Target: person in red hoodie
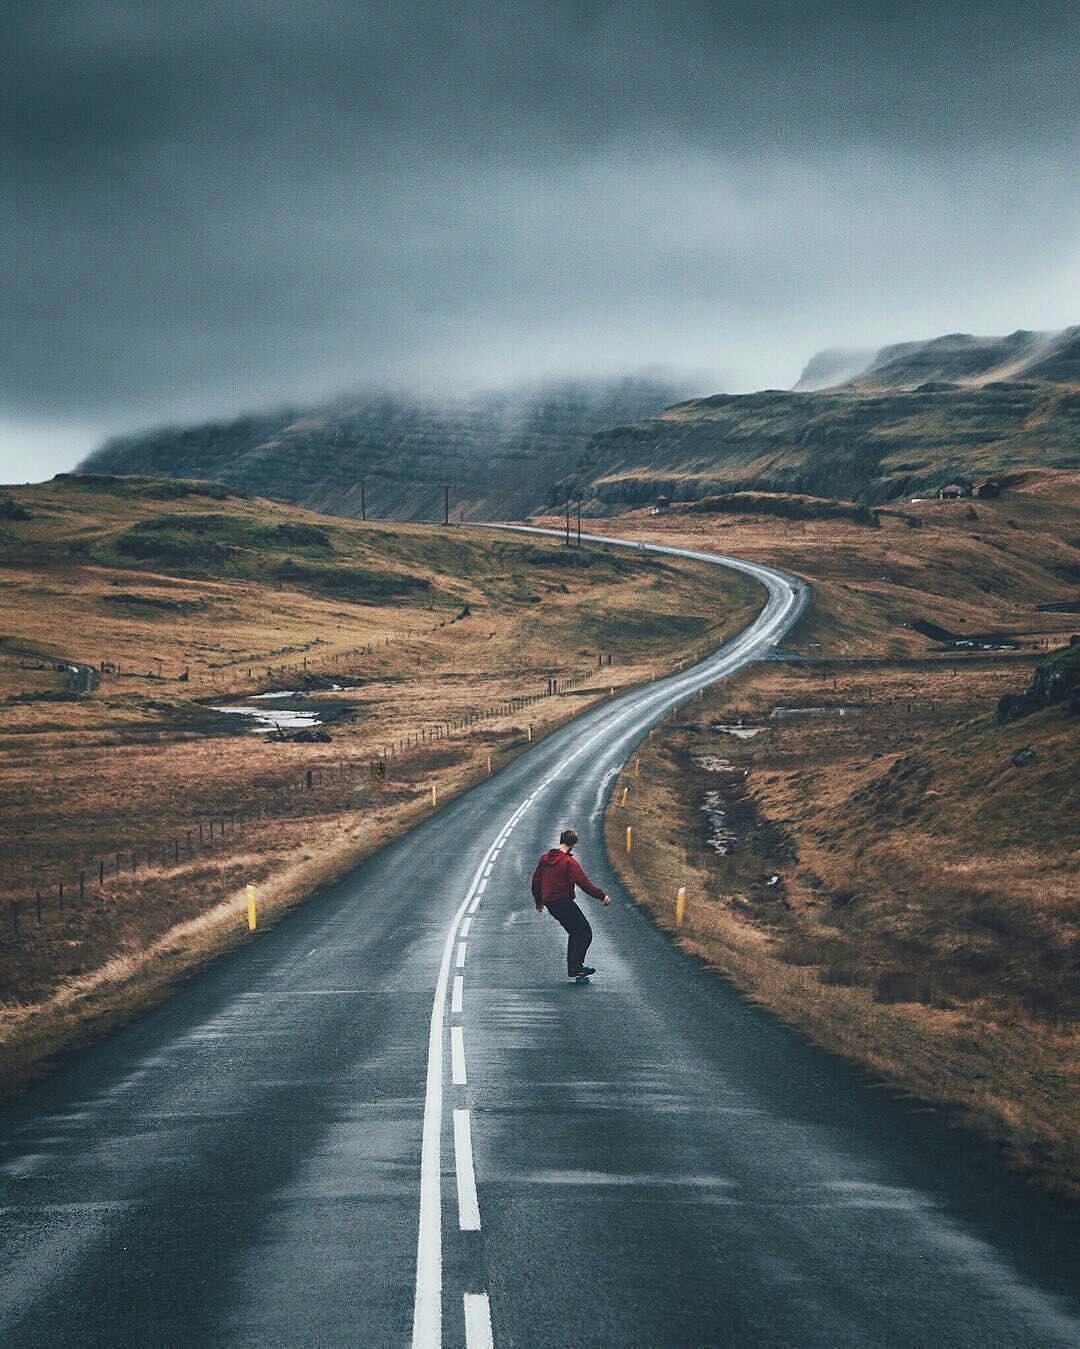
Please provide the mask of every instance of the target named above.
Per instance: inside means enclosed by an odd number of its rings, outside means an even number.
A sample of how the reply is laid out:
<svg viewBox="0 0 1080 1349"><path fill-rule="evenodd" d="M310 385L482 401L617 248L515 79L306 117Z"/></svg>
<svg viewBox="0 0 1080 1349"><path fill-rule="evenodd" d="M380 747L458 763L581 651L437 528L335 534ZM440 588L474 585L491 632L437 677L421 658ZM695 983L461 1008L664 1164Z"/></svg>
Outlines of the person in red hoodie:
<svg viewBox="0 0 1080 1349"><path fill-rule="evenodd" d="M571 852L579 837L573 829L566 829L561 832L559 846L549 850L542 855L532 877L531 887L536 909L539 913L545 908L568 933L567 954L568 977L575 978L592 974L596 971L583 963L593 935L590 924L574 898L576 885L608 907L611 902L610 896L588 878Z"/></svg>

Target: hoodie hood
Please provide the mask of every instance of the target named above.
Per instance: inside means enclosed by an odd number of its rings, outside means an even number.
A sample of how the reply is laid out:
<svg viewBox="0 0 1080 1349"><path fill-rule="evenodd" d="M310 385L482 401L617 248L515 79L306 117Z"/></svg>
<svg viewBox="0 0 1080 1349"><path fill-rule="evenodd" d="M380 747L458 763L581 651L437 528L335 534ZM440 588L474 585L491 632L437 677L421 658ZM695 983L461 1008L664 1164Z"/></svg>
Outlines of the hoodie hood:
<svg viewBox="0 0 1080 1349"><path fill-rule="evenodd" d="M580 886L586 893L597 899L604 898L604 891L590 881L574 856L560 847L553 847L544 853L540 858L532 879L532 895L538 906L557 900L573 899L576 886Z"/></svg>

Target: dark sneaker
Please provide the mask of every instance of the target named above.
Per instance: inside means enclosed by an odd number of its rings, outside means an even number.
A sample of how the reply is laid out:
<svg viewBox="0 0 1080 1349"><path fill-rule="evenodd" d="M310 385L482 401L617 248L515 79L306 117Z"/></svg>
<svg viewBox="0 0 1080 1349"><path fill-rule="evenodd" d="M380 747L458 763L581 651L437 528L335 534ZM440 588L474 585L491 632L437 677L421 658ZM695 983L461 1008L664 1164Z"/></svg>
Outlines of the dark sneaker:
<svg viewBox="0 0 1080 1349"><path fill-rule="evenodd" d="M594 967L582 966L574 971L570 972L568 977L572 978L591 975L596 972Z"/></svg>

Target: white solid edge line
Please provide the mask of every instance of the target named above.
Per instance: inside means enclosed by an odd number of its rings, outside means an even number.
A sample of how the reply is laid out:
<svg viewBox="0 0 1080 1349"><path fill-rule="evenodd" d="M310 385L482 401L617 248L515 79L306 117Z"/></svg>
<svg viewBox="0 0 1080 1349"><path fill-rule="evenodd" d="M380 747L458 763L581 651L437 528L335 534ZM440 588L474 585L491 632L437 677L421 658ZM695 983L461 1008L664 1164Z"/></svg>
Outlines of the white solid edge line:
<svg viewBox="0 0 1080 1349"><path fill-rule="evenodd" d="M467 1349L492 1349L494 1343L491 1322L489 1298L486 1293L464 1293L464 1308Z"/></svg>
<svg viewBox="0 0 1080 1349"><path fill-rule="evenodd" d="M462 1086L467 1084L464 1050L463 1029L459 1024L451 1027L452 1084Z"/></svg>
<svg viewBox="0 0 1080 1349"><path fill-rule="evenodd" d="M451 1010L453 1014L460 1014L462 1011L463 987L463 976L455 975L453 983Z"/></svg>
<svg viewBox="0 0 1080 1349"><path fill-rule="evenodd" d="M476 1187L471 1135L470 1111L462 1109L453 1109L453 1119L459 1222L461 1231L480 1231L481 1225Z"/></svg>

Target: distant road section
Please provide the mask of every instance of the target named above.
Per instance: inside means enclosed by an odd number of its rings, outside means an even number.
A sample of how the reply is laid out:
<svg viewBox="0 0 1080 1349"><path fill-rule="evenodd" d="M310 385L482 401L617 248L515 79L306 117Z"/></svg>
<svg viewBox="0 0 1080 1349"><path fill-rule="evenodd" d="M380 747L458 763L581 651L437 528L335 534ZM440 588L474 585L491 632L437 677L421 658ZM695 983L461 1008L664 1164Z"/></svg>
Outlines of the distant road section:
<svg viewBox="0 0 1080 1349"><path fill-rule="evenodd" d="M76 1059L0 1117L0 1341L29 1349L62 1345L556 1347L825 1346L1060 1346L1080 1343L1076 1214L1014 1185L983 1150L870 1086L760 1013L661 934L621 892L602 849L603 812L619 767L652 725L701 687L768 653L808 603L806 585L769 568L729 559L767 587L767 602L753 626L699 665L593 708L182 988L167 1004ZM571 823L584 867L615 899L609 911L584 899L595 933L590 986L566 981L562 929L533 908L528 882L537 857Z"/></svg>

